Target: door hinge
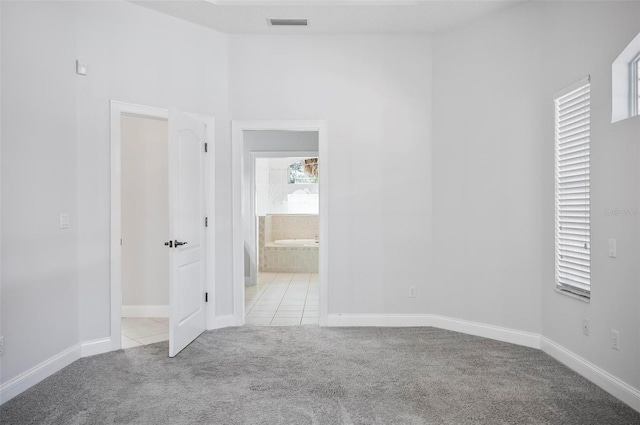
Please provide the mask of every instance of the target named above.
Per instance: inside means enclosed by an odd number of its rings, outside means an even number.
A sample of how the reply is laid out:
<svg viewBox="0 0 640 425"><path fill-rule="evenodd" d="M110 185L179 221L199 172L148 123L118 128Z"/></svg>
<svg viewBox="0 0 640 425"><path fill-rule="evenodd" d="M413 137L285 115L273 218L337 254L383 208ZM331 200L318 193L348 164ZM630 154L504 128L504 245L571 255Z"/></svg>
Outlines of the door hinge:
<svg viewBox="0 0 640 425"><path fill-rule="evenodd" d="M205 292L205 302L208 302L208 292Z"/></svg>
<svg viewBox="0 0 640 425"><path fill-rule="evenodd" d="M208 144L206 141L204 144L204 149L205 153L208 152Z"/></svg>
<svg viewBox="0 0 640 425"><path fill-rule="evenodd" d="M208 227L208 217L205 217L205 227Z"/></svg>

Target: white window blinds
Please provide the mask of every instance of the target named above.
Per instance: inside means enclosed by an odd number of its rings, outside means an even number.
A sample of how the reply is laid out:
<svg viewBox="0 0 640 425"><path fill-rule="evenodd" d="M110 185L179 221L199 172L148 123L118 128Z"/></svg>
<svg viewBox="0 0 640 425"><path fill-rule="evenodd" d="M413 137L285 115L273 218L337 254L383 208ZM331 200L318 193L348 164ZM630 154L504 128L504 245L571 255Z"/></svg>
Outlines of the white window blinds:
<svg viewBox="0 0 640 425"><path fill-rule="evenodd" d="M556 260L555 264L556 284L559 289L568 291L580 296L589 297L590 293L590 116L590 83L588 77L557 94L555 98L555 208L556 217L555 246Z"/></svg>

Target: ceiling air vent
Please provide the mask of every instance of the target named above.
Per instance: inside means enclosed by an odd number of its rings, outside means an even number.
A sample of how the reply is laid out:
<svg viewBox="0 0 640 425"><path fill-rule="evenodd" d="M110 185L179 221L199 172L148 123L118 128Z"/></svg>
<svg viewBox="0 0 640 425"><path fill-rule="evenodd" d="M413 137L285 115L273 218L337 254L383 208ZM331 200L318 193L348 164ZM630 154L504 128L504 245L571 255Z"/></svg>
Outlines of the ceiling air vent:
<svg viewBox="0 0 640 425"><path fill-rule="evenodd" d="M294 19L274 18L269 18L268 20L270 25L273 26L307 26L308 24L307 19Z"/></svg>

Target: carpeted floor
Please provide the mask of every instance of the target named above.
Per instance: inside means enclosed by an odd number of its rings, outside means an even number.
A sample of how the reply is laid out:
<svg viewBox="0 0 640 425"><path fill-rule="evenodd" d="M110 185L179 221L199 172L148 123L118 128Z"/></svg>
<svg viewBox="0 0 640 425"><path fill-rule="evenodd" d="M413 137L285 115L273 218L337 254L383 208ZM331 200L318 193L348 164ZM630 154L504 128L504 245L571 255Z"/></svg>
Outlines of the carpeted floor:
<svg viewBox="0 0 640 425"><path fill-rule="evenodd" d="M0 407L0 424L384 424L640 424L640 414L538 350L432 328L325 328L306 327L249 327L224 329L205 333L174 359L167 358L168 343L164 342L81 359Z"/></svg>

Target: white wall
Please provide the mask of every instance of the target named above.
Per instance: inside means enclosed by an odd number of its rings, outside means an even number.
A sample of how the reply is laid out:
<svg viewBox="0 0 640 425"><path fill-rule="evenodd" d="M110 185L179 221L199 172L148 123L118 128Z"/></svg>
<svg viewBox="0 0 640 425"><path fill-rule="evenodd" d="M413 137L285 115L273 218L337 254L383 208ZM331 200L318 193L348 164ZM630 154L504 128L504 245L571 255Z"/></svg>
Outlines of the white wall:
<svg viewBox="0 0 640 425"><path fill-rule="evenodd" d="M538 333L540 329L541 233L541 145L540 114L542 102L538 83L540 76L540 13L538 7L533 4L515 8L461 30L437 36L434 41L434 156L433 166L434 196L434 278L430 285L431 311L438 314L499 326Z"/></svg>
<svg viewBox="0 0 640 425"><path fill-rule="evenodd" d="M231 200L227 175L224 169L229 169L230 153L228 146L227 85L227 48L226 37L213 31L125 2L76 3L77 15L78 57L89 64L89 76L78 80L77 91L78 115L78 190L80 222L79 248L81 341L108 336L110 299L109 250L110 206L109 99L160 107L174 107L184 111L216 116L216 207L214 224L216 233L216 281L228 284L216 288L214 299L217 314L231 313L232 296L230 246Z"/></svg>
<svg viewBox="0 0 640 425"><path fill-rule="evenodd" d="M168 124L166 120L162 120L122 115L121 121L122 153L122 304L126 306L169 306L169 250L163 244L169 239L168 170Z"/></svg>
<svg viewBox="0 0 640 425"><path fill-rule="evenodd" d="M619 54L640 31L640 2L598 2L558 3L550 2L542 5L544 21L540 24L543 49L541 93L546 102L541 121L543 131L541 179L543 195L540 213L543 225L542 298L542 334L640 390L640 238L638 214L607 215L606 210L638 211L640 204L639 192L640 164L640 116L611 124L611 65ZM554 292L553 167L553 116L551 100L555 92L587 75L591 75L591 272L592 296L589 304L577 301ZM617 238L618 258L608 258L608 238ZM620 331L620 351L612 350L611 343L611 329ZM590 336L586 337L581 334L582 317L590 320Z"/></svg>
<svg viewBox="0 0 640 425"><path fill-rule="evenodd" d="M2 278L1 333L5 338L0 381L6 382L33 366L57 354L78 342L78 279L76 238L78 234L77 166L75 128L76 101L74 68L76 36L71 4L21 3L2 2L1 40L2 70L2 154L1 175L2 187ZM62 211L70 213L70 229L59 229L59 215Z"/></svg>
<svg viewBox="0 0 640 425"><path fill-rule="evenodd" d="M110 333L110 275L109 271L110 179L109 103L110 99L161 107L175 107L185 111L215 116L218 121L216 147L216 205L215 218L217 250L216 279L223 284L216 288L214 299L219 316L232 312L231 265L231 213L227 62L227 38L219 33L125 2L2 2L2 188L2 334L6 337L0 378L3 383L81 342L108 337ZM70 212L72 228L60 231L58 224L59 212ZM88 64L89 74L85 77L75 75L75 58Z"/></svg>
<svg viewBox="0 0 640 425"><path fill-rule="evenodd" d="M286 119L328 120L328 148L329 296L329 313L401 313L425 311L431 267L431 42L429 36L230 36L230 57L231 107L233 120ZM417 286L419 298L408 298L410 284Z"/></svg>
<svg viewBox="0 0 640 425"><path fill-rule="evenodd" d="M436 277L433 283L434 313L539 333L632 386L640 389L640 301L639 228L637 215L606 216L605 209L637 210L639 205L639 159L640 121L638 117L611 125L611 63L640 30L640 4L636 2L544 2L524 4L476 23L467 28L434 38L434 236ZM554 139L553 94L590 73L592 85L591 105L592 297L588 304L554 291ZM607 239L618 238L618 259L607 258ZM620 330L621 351L611 349L611 329ZM582 336L582 317L590 318L591 336Z"/></svg>

